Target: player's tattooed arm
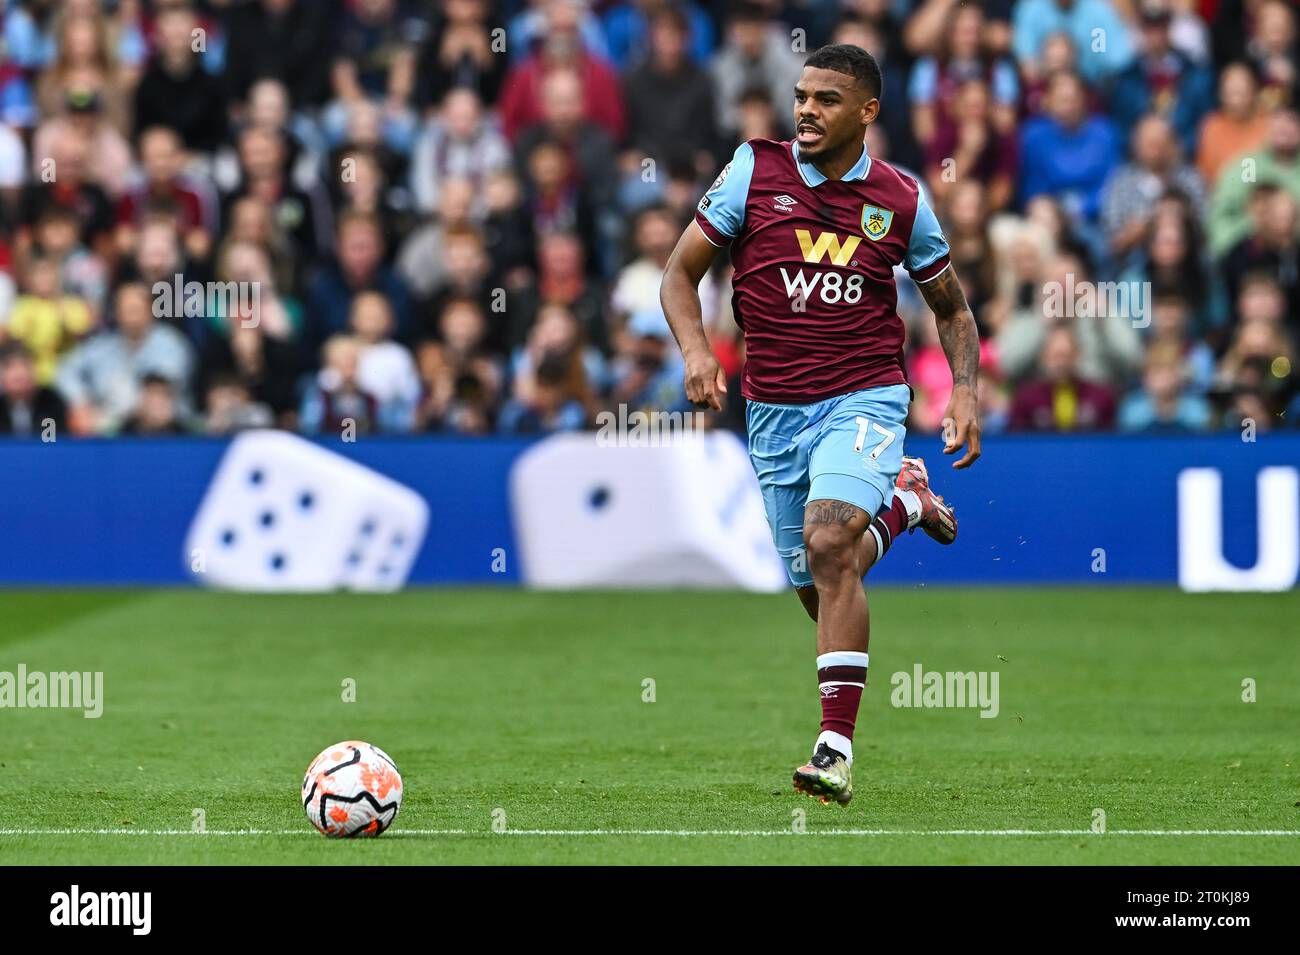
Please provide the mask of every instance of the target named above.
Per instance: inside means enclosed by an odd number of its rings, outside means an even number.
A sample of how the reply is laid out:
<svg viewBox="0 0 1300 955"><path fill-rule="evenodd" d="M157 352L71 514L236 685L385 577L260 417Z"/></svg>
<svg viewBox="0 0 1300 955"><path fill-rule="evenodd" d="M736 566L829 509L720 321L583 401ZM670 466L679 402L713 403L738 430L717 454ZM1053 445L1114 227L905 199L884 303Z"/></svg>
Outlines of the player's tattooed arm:
<svg viewBox="0 0 1300 955"><path fill-rule="evenodd" d="M953 454L965 447L966 453L953 464L958 469L967 468L980 457L980 431L977 402L977 390L980 349L978 333L974 318L954 269L951 264L933 280L918 285L922 295L934 314L940 341L950 366L954 382L952 395L944 416L945 454Z"/></svg>

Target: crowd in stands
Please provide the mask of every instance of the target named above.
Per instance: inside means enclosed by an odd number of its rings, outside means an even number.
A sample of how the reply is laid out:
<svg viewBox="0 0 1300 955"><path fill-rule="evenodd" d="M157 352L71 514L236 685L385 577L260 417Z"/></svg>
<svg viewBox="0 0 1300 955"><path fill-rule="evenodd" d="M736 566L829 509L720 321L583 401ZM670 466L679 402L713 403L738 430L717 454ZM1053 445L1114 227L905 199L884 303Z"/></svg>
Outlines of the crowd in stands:
<svg viewBox="0 0 1300 955"><path fill-rule="evenodd" d="M532 434L591 427L602 409L686 411L679 358L658 301L661 270L702 194L741 141L793 136L792 89L806 55L827 42L855 43L877 56L885 79L880 121L868 130L868 150L919 178L937 211L981 333L983 431L1139 431L1294 428L1300 419L1295 347L1300 333L1300 13L1294 0L620 0L8 0L0 19L0 434L228 434L249 427L280 427L308 434ZM900 270L914 428L937 432L952 381L928 310ZM729 266L724 255L700 289L707 330L727 375L738 380L745 350L730 311ZM717 426L744 428L737 381Z"/></svg>

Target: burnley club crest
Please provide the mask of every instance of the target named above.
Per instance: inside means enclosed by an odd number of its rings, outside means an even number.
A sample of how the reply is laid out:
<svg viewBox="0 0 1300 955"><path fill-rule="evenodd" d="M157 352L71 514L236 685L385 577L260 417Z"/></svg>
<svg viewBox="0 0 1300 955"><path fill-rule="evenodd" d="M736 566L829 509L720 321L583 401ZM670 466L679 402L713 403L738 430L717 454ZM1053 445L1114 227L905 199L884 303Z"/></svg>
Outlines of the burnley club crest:
<svg viewBox="0 0 1300 955"><path fill-rule="evenodd" d="M877 242L887 235L891 226L894 213L889 210L870 205L864 205L862 215L862 229L867 238Z"/></svg>

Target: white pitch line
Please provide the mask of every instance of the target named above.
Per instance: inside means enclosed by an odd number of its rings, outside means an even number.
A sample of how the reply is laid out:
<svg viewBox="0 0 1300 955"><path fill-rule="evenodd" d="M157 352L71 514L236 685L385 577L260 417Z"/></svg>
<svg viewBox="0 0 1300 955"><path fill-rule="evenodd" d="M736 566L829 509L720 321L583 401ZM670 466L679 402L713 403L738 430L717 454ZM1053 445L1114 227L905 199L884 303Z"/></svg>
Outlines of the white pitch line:
<svg viewBox="0 0 1300 955"><path fill-rule="evenodd" d="M1091 830L977 829L924 830L915 829L812 829L798 834L791 829L773 830L740 830L536 829L508 829L498 833L487 830L453 829L399 829L391 830L399 836L463 836L620 837L773 837L806 836L871 837L904 836L969 836L976 837L1085 836L1212 837L1216 836L1267 837L1300 836L1300 830L1111 830L1097 834ZM53 829L11 829L0 829L0 836L65 836L206 837L304 836L317 834L313 829L252 829L195 831L188 829L160 829L150 830L75 828Z"/></svg>

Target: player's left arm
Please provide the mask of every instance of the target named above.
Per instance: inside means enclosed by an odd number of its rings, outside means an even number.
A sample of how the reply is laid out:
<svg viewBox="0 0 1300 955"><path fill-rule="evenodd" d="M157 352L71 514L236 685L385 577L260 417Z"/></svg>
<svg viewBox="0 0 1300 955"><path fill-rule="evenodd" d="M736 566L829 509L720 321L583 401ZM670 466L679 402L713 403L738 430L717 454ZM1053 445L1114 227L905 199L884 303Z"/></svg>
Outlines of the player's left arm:
<svg viewBox="0 0 1300 955"><path fill-rule="evenodd" d="M944 454L953 454L965 447L965 453L952 467L959 469L969 468L980 456L980 429L977 401L978 372L980 349L978 332L974 318L954 269L950 263L937 276L917 286L934 315L940 341L952 372L953 391L944 416Z"/></svg>

